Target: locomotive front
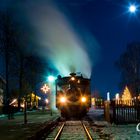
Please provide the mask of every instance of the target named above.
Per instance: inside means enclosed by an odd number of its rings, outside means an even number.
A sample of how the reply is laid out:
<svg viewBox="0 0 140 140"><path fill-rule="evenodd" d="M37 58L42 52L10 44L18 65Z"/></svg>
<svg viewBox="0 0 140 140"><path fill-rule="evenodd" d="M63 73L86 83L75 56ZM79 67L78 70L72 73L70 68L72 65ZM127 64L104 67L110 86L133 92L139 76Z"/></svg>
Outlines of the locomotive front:
<svg viewBox="0 0 140 140"><path fill-rule="evenodd" d="M73 118L78 118L82 117L86 114L89 109L91 105L91 100L90 83L90 79L84 78L81 74L80 76L75 74L76 73L71 73L70 76L66 77L64 77L58 76L57 80L56 81L56 105L59 110L60 110L62 118L63 117L68 118L75 117Z"/></svg>

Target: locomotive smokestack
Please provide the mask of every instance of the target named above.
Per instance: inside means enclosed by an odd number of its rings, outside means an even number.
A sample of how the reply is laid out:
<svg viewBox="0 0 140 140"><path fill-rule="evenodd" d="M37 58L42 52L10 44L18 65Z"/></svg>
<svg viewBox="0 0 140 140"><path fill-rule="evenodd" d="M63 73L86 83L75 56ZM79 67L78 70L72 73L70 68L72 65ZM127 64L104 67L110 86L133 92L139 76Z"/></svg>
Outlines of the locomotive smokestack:
<svg viewBox="0 0 140 140"><path fill-rule="evenodd" d="M71 76L76 76L76 73L70 73Z"/></svg>

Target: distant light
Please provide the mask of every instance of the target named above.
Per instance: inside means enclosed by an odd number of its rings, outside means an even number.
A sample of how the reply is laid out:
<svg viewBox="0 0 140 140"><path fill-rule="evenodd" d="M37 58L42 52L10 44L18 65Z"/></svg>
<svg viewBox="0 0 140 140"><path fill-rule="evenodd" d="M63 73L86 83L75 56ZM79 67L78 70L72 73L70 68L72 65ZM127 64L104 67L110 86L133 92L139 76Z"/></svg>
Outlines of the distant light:
<svg viewBox="0 0 140 140"><path fill-rule="evenodd" d="M24 104L19 105L23 108L24 108Z"/></svg>
<svg viewBox="0 0 140 140"><path fill-rule="evenodd" d="M116 93L115 98L117 100L119 100L119 93Z"/></svg>
<svg viewBox="0 0 140 140"><path fill-rule="evenodd" d="M53 82L55 79L55 77L51 75L49 77L48 75L48 80L49 82Z"/></svg>
<svg viewBox="0 0 140 140"><path fill-rule="evenodd" d="M17 100L18 99L13 99L11 103L10 104L10 105L14 104Z"/></svg>
<svg viewBox="0 0 140 140"><path fill-rule="evenodd" d="M44 84L41 88L42 91L46 94L50 89L47 84Z"/></svg>
<svg viewBox="0 0 140 140"><path fill-rule="evenodd" d="M131 5L129 6L129 10L131 13L135 13L137 9L135 5Z"/></svg>
<svg viewBox="0 0 140 140"><path fill-rule="evenodd" d="M110 101L110 92L107 92L107 101Z"/></svg>
<svg viewBox="0 0 140 140"><path fill-rule="evenodd" d="M45 101L48 105L49 101L48 98L47 100L46 98Z"/></svg>

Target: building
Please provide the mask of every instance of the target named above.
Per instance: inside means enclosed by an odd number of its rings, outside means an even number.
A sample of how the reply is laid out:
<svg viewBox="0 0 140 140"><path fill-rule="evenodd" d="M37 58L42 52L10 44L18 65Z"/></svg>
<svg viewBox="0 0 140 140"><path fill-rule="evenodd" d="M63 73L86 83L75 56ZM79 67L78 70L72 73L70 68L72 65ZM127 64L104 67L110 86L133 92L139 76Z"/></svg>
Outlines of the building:
<svg viewBox="0 0 140 140"><path fill-rule="evenodd" d="M37 109L38 107L38 102L41 98L34 93L31 93L27 95L27 109Z"/></svg>

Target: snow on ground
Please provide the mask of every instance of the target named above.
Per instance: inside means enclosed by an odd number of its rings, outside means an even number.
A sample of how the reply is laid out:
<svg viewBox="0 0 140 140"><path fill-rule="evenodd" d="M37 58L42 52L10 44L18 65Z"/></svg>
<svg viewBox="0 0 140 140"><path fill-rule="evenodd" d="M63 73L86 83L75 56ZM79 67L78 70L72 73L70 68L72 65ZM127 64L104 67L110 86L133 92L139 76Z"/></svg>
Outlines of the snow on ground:
<svg viewBox="0 0 140 140"><path fill-rule="evenodd" d="M111 125L107 127L104 127L102 131L102 133L110 134L113 140L140 140L140 135L136 130L136 124L131 124L133 125L127 124L129 125Z"/></svg>
<svg viewBox="0 0 140 140"><path fill-rule="evenodd" d="M93 107L92 107L89 112L88 114L91 119L92 119L94 123L93 125L94 125L99 128L99 132L94 132L94 134L96 134L100 135L101 134L108 135L111 137L108 139L115 140L140 140L140 132L137 132L136 128L137 124L131 124L123 125L119 125L111 124L105 121L104 118L104 110L102 109L96 109Z"/></svg>

